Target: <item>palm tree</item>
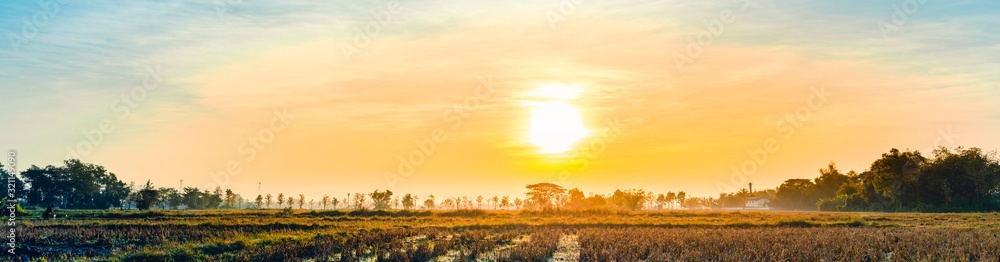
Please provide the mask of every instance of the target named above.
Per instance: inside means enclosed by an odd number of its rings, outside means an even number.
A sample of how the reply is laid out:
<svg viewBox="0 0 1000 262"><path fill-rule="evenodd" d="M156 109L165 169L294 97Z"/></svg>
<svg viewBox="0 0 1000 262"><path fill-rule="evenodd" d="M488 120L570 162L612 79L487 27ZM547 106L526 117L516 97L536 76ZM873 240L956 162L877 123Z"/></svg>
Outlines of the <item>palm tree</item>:
<svg viewBox="0 0 1000 262"><path fill-rule="evenodd" d="M279 210L282 206L284 202L285 203L286 200L284 195L283 193L279 193L278 198Z"/></svg>
<svg viewBox="0 0 1000 262"><path fill-rule="evenodd" d="M330 201L330 197L328 195L324 195L321 201L324 210L325 210L327 206Z"/></svg>

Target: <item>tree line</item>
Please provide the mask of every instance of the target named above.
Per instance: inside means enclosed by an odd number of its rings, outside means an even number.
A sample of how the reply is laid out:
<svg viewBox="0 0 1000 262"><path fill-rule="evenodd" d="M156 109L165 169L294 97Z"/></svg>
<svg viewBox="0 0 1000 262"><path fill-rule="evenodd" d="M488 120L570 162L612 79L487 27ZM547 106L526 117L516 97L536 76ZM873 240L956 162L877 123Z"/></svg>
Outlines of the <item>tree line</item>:
<svg viewBox="0 0 1000 262"><path fill-rule="evenodd" d="M586 194L578 188L568 189L549 183L527 184L525 198L504 196L464 196L439 199L430 194L425 198L412 194L396 195L390 190L348 194L338 197L323 195L318 201L303 194L264 194L248 200L228 189L216 188L212 189L155 187L148 181L142 186L125 183L101 166L74 159L66 160L62 166L31 167L12 178L17 189L15 197L30 206L43 207L52 206L68 209L257 209L261 208L312 209L344 208L385 210L389 209L460 210L483 209L512 210L645 210L742 208L749 197L762 197L771 200L772 208L799 210L874 211L1000 211L1000 168L996 152L987 153L977 148L951 150L939 147L932 158L926 158L918 151L900 151L894 148L872 163L868 169L860 173L853 171L843 173L832 163L819 170L820 176L814 179L789 179L776 188L753 191L745 189L730 193L722 193L717 197L690 197L683 191L657 194L640 189L617 190L608 194ZM12 176L1 169L5 177Z"/></svg>
<svg viewBox="0 0 1000 262"><path fill-rule="evenodd" d="M1000 211L1000 165L996 152L985 152L978 148L957 148L953 150L941 147L933 151L933 156L927 158L918 151L892 149L873 162L868 169L860 173L853 171L843 173L832 163L820 170L820 176L813 180L803 179L788 179L777 188L775 204L792 209L848 211L912 211L957 212Z"/></svg>

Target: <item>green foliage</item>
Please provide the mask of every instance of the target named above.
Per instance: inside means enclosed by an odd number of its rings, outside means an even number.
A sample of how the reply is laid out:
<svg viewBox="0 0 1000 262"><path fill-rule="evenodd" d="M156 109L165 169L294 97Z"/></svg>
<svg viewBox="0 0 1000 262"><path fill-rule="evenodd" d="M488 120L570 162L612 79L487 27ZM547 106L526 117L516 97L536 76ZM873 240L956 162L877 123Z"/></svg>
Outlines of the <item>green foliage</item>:
<svg viewBox="0 0 1000 262"><path fill-rule="evenodd" d="M27 216L31 215L31 212L26 209L19 203L15 203L15 215L20 216ZM4 212L3 211L4 216L8 216L9 214L9 209L5 208L4 209L3 208ZM7 197L3 197L1 198L0 199L0 203L7 203Z"/></svg>
<svg viewBox="0 0 1000 262"><path fill-rule="evenodd" d="M160 191L155 189L152 185L148 180L144 187L137 192L136 193L135 202L136 200L136 208L140 210L148 210L155 204L160 200Z"/></svg>
<svg viewBox="0 0 1000 262"><path fill-rule="evenodd" d="M776 203L784 208L795 209L809 209L817 207L821 210L852 211L916 211L975 212L1000 210L1000 163L995 152L987 153L978 148L958 148L953 151L943 147L934 151L934 157L930 159L924 157L917 151L900 151L894 148L874 162L868 170L858 174L850 172L846 175L841 174L832 163L825 169L820 170L821 176L816 179L816 183L803 179L790 179L779 187Z"/></svg>
<svg viewBox="0 0 1000 262"><path fill-rule="evenodd" d="M64 160L64 167L48 166L44 168L32 166L20 174L28 186L24 191L29 205L41 207L52 205L63 208L76 209L104 209L112 207L122 207L131 190L126 184L119 180L114 173L110 173L102 166L82 162L76 159Z"/></svg>
<svg viewBox="0 0 1000 262"><path fill-rule="evenodd" d="M808 179L788 179L778 187L776 194L777 198L775 201L775 205L789 209L808 210L812 210L816 209L816 200L812 198L812 191L815 185L813 182Z"/></svg>

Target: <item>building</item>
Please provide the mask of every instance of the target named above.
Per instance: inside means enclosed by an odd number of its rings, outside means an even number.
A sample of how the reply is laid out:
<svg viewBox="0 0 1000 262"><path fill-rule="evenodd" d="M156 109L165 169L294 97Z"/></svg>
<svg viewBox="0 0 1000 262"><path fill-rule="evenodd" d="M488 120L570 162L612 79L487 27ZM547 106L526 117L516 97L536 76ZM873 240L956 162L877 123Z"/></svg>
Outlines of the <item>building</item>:
<svg viewBox="0 0 1000 262"><path fill-rule="evenodd" d="M770 201L769 199L762 197L751 197L746 199L745 203L745 207L749 209L769 209Z"/></svg>

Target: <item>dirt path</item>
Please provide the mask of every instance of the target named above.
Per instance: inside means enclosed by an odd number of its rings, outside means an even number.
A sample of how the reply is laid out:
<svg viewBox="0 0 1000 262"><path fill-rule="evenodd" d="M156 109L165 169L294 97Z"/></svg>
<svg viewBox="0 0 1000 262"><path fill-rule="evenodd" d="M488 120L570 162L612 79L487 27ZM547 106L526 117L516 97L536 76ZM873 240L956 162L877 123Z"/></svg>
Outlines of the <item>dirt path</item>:
<svg viewBox="0 0 1000 262"><path fill-rule="evenodd" d="M560 239L556 250L551 261L557 262L572 261L579 261L580 255L580 246L578 240L578 235L562 235Z"/></svg>

